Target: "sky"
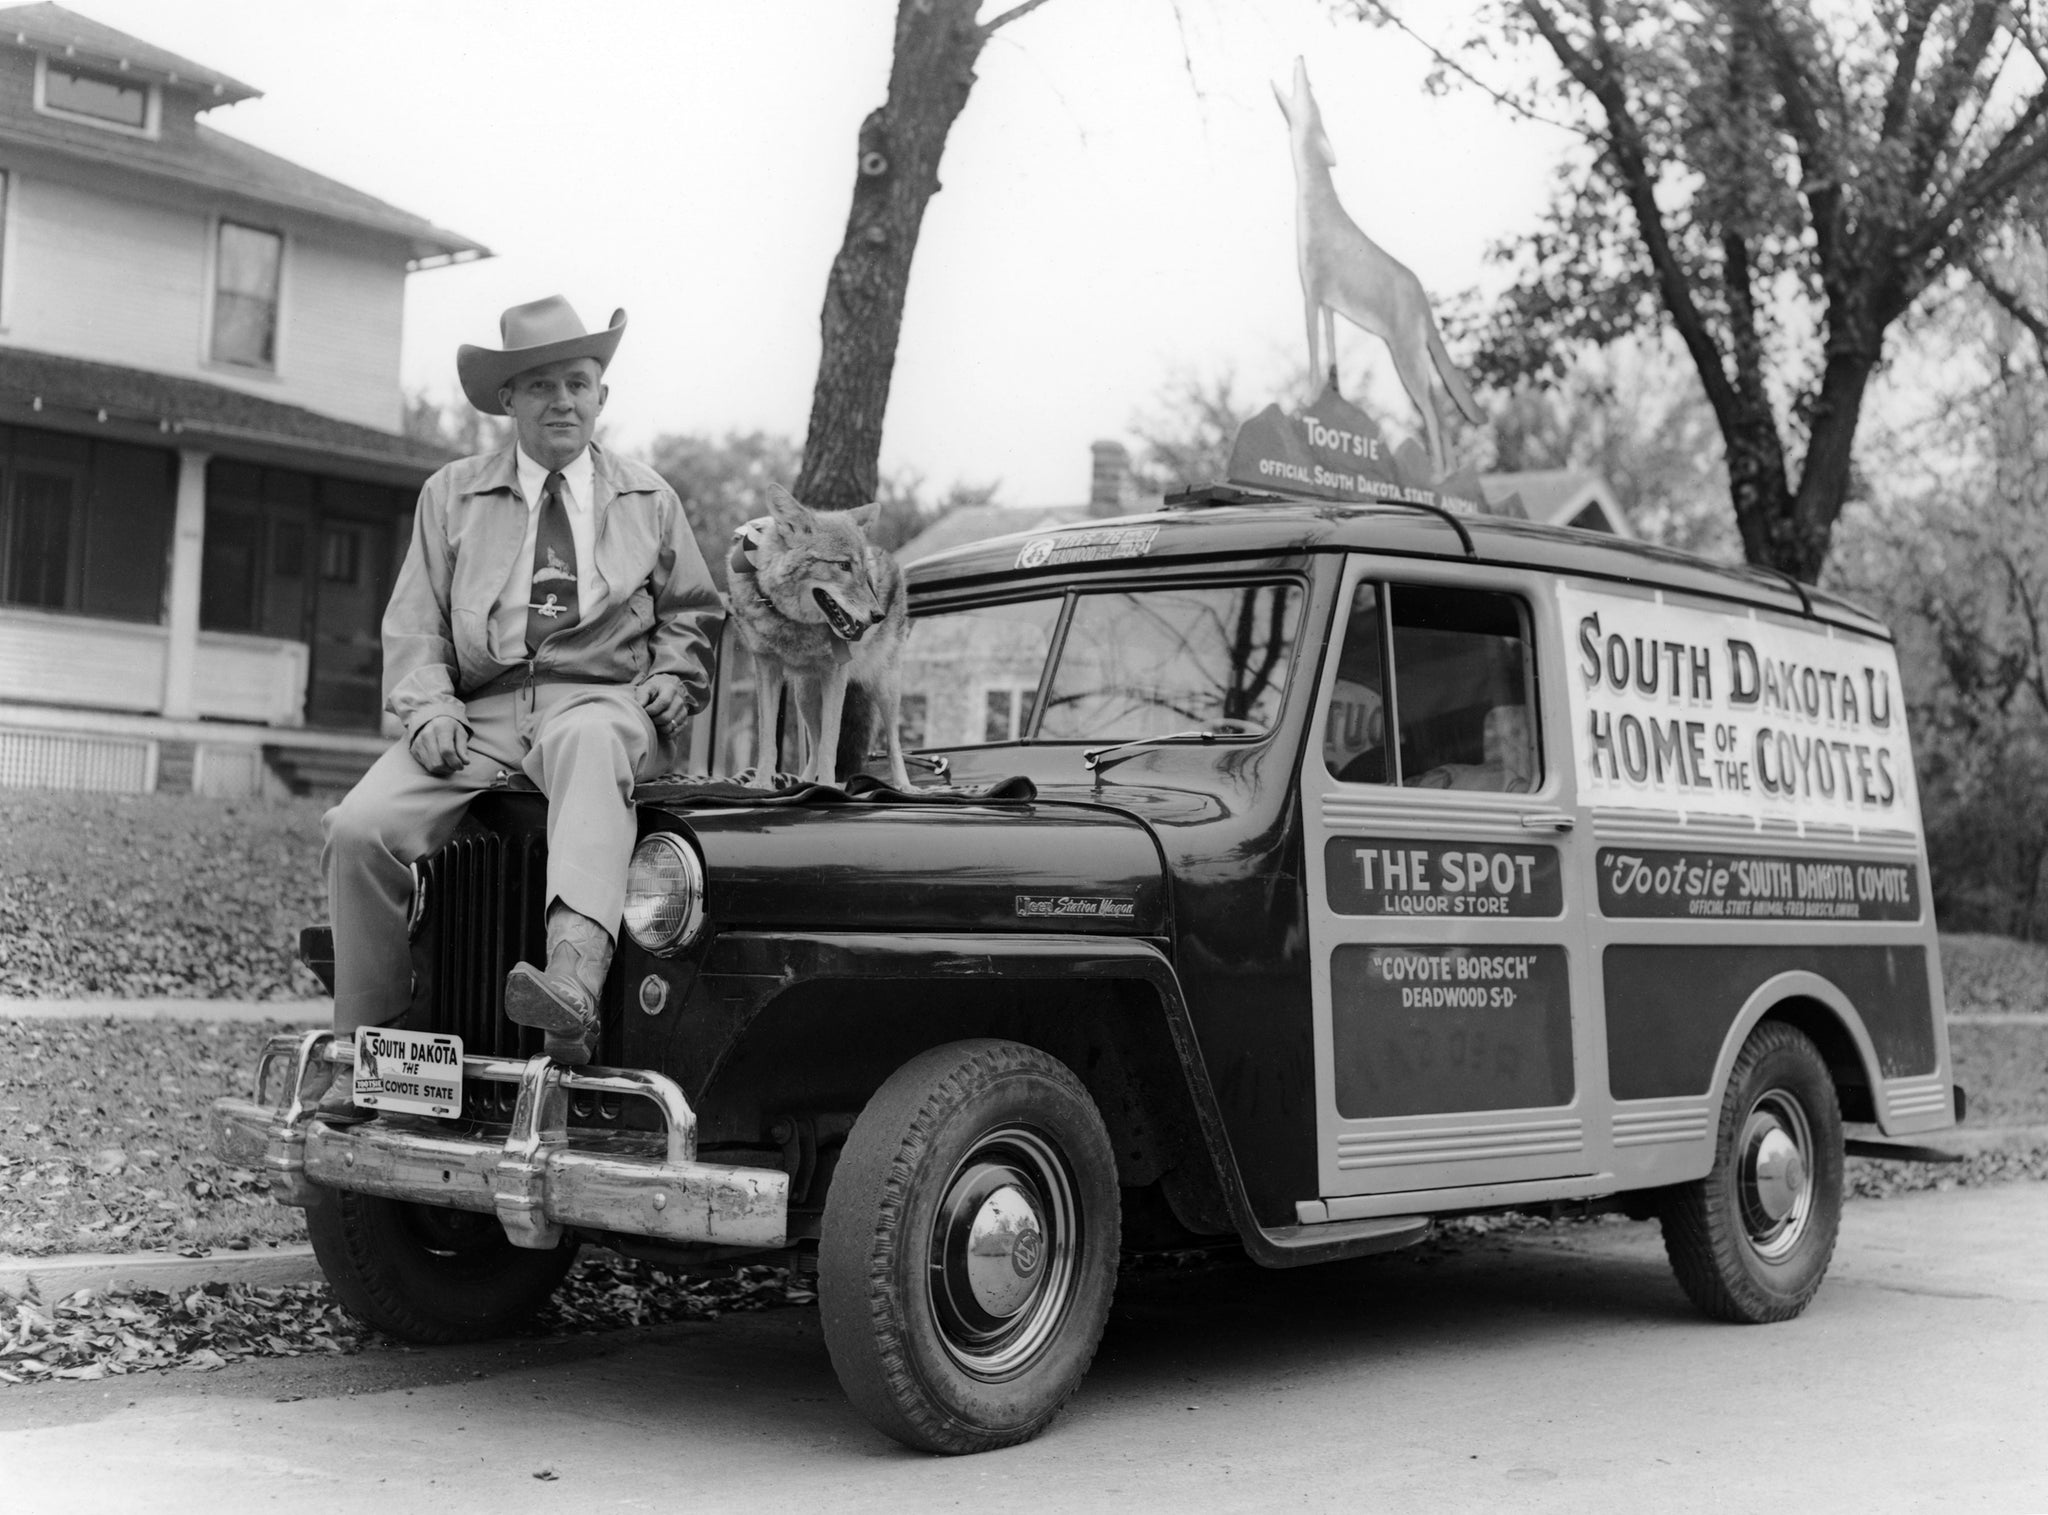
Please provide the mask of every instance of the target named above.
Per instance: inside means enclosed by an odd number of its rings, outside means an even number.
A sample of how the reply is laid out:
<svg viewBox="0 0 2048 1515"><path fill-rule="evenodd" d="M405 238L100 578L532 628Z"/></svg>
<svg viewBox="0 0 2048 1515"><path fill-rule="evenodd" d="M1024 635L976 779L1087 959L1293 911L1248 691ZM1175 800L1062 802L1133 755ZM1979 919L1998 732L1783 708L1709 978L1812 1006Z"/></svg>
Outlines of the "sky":
<svg viewBox="0 0 2048 1515"><path fill-rule="evenodd" d="M457 344L496 345L500 310L551 292L566 295L593 328L624 306L630 325L611 371L608 436L644 448L659 433L767 430L801 440L808 420L825 278L846 226L859 121L886 97L895 0L321 0L66 0L73 9L245 81L265 97L207 113L208 123L486 244L496 257L410 278L402 383L452 401ZM1241 399L1301 403L1287 380L1306 363L1287 134L1270 89L1304 56L1337 155L1336 184L1353 218L1439 297L1505 282L1483 256L1490 242L1534 224L1567 139L1561 130L1511 120L1473 91L1425 94L1426 54L1401 34L1334 17L1324 0L1052 0L998 33L984 51L968 106L952 131L916 252L885 429L883 469L918 471L933 487L996 483L1004 503L1052 506L1086 499L1091 440L1124 439L1177 377L1234 374ZM1352 384L1393 405L1391 430L1407 425L1379 343L1340 324L1339 349ZM1448 39L1464 0L1415 5Z"/></svg>

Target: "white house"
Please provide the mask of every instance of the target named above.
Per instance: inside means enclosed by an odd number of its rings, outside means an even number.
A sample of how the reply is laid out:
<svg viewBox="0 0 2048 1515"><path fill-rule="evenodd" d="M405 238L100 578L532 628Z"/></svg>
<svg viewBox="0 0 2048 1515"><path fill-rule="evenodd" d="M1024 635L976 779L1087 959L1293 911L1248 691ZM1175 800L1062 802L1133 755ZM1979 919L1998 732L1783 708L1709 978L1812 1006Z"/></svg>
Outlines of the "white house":
<svg viewBox="0 0 2048 1515"><path fill-rule="evenodd" d="M401 435L400 347L405 279L414 272L489 255L478 243L210 128L199 117L259 93L235 79L50 3L0 8L0 784L244 792L291 777L293 753L371 749L381 720L379 621L418 486L446 455Z"/></svg>

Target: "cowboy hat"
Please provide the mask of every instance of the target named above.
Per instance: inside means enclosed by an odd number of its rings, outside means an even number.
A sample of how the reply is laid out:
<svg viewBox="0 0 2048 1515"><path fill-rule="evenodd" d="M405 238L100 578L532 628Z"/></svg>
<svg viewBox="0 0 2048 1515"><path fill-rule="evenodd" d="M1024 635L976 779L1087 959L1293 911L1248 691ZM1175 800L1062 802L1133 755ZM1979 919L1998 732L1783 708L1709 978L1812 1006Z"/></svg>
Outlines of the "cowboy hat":
<svg viewBox="0 0 2048 1515"><path fill-rule="evenodd" d="M609 365L627 321L623 308L615 311L606 330L590 334L568 302L556 295L506 309L500 323L503 351L464 344L457 349L458 378L468 399L478 410L491 415L506 414L497 392L519 373L557 361L586 357L596 360L601 371Z"/></svg>

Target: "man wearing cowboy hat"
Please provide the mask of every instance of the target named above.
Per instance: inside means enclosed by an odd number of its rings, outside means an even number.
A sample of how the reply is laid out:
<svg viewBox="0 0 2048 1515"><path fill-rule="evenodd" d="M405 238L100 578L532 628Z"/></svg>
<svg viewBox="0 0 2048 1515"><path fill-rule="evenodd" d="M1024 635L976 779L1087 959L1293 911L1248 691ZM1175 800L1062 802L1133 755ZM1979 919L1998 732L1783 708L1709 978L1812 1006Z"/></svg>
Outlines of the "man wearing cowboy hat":
<svg viewBox="0 0 2048 1515"><path fill-rule="evenodd" d="M669 770L682 721L710 697L710 656L723 611L677 496L652 469L602 450L591 438L608 393L602 378L627 323L621 310L605 330L590 334L566 301L554 296L505 311L499 350L463 345L456 362L464 393L480 412L512 417L513 445L446 465L423 486L409 551L383 620L385 702L406 733L324 819L325 861L335 942L335 1031L397 1020L410 1003L410 866L451 837L471 796L506 772L528 775L548 797L547 964L517 964L506 984L507 1015L546 1032L546 1052L563 1063L587 1063L597 1041L597 1004L617 934L636 823L629 798L635 781ZM345 1083L324 1103L345 1105Z"/></svg>

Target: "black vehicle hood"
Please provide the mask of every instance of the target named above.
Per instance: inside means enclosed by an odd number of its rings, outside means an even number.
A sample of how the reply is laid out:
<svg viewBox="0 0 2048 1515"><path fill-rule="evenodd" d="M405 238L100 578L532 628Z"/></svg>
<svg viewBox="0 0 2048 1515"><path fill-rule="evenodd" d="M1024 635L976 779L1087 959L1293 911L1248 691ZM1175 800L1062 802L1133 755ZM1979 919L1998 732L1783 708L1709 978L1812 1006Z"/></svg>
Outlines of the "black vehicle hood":
<svg viewBox="0 0 2048 1515"><path fill-rule="evenodd" d="M1042 801L980 804L858 804L700 808L666 803L642 806L641 832L672 829L693 838L706 866L706 913L716 928L943 932L1000 931L1166 936L1167 904L1160 853L1150 831L1136 820L1102 805Z"/></svg>

